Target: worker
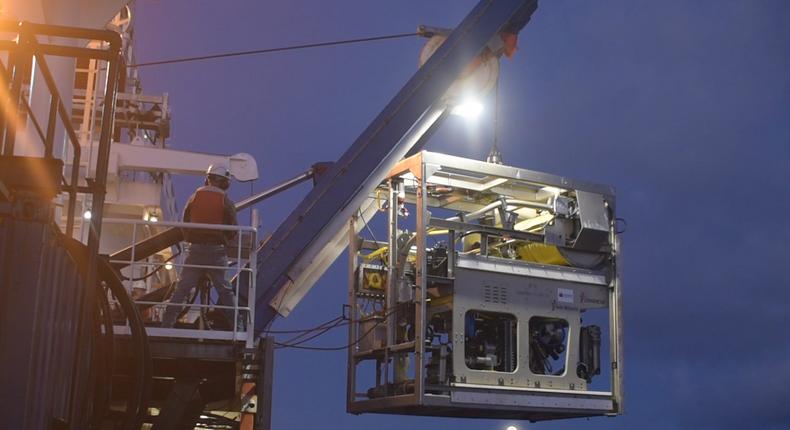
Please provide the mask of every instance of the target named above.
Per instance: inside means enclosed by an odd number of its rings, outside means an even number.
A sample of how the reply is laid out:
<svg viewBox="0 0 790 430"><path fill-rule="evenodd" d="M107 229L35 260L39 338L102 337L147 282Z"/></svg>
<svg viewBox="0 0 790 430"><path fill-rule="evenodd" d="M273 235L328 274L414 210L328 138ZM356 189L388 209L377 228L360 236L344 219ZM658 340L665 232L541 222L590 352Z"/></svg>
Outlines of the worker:
<svg viewBox="0 0 790 430"><path fill-rule="evenodd" d="M203 276L208 276L217 292L219 306L232 306L234 302L232 289L225 276L227 261L226 248L237 232L229 230L215 230L194 228L185 230L185 239L189 244L186 249L185 265L212 266L217 268L184 267L181 274L181 279L177 284L162 319L162 327L172 328L183 307L173 305L185 303L191 289L197 286ZM237 219L235 207L226 194L230 184L231 175L228 167L214 164L207 169L204 185L198 188L189 199L184 210L183 221L189 223L236 225ZM224 309L223 313L230 324L234 323L234 313L232 309Z"/></svg>

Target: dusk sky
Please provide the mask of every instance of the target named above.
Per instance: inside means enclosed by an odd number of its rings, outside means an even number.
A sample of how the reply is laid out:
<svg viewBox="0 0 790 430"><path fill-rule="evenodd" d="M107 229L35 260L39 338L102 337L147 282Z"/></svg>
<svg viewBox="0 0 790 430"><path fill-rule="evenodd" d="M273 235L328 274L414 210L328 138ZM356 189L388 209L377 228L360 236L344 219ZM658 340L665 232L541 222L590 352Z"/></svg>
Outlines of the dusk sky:
<svg viewBox="0 0 790 430"><path fill-rule="evenodd" d="M521 429L790 429L790 257L790 185L790 1L722 1L544 0L520 36L520 48L513 60L503 60L500 93L500 147L506 164L616 186L619 215L629 223L623 237L626 414L620 417L540 423L372 415L354 416L345 413L346 353L278 350L275 360L273 429L497 429L514 423ZM336 160L417 69L417 55L425 39L415 38L147 68L140 72L145 93L169 92L173 117L172 147L222 153L248 152L256 157L261 174L253 189L261 190L305 170L315 162ZM139 62L414 31L419 24L453 27L471 10L476 1L239 1L137 0L136 5L136 54ZM346 255L338 260L289 318L278 320L276 328L306 328L337 316L346 297ZM482 160L491 146L493 97L488 98L484 115L474 128L459 118L450 118L425 149ZM260 205L264 231L271 233L306 193L307 184ZM315 341L318 346L344 345L347 332L339 329ZM177 180L182 203L201 179L190 177ZM250 193L249 184L234 184L232 195L237 199Z"/></svg>

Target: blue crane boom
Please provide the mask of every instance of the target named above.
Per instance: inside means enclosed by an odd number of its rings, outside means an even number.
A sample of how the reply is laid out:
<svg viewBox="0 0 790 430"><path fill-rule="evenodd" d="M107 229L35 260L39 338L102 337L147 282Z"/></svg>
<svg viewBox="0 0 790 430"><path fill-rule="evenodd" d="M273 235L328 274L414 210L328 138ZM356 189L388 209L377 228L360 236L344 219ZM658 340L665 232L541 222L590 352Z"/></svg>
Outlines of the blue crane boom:
<svg viewBox="0 0 790 430"><path fill-rule="evenodd" d="M339 159L321 178L310 192L258 251L257 286L255 328L259 333L278 315L287 315L343 250L347 243L348 221L356 212L365 210L365 200L386 175L389 170L413 148L422 146L425 140L442 122L448 107L445 94L489 43L502 32L517 33L527 22L537 7L537 0L481 0L433 55L412 77Z"/></svg>

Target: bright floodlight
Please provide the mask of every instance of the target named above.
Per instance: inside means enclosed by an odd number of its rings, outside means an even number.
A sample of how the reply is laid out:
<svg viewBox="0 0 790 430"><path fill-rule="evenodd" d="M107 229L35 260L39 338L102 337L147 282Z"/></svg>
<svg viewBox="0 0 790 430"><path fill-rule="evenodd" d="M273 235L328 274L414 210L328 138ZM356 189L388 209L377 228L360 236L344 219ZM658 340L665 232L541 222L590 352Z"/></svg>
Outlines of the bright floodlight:
<svg viewBox="0 0 790 430"><path fill-rule="evenodd" d="M164 266L166 270L172 270L173 268L173 264L170 262L166 262Z"/></svg>
<svg viewBox="0 0 790 430"><path fill-rule="evenodd" d="M473 99L468 99L457 105L452 108L452 114L458 115L468 119L475 119L480 116L484 108L482 103L477 100Z"/></svg>
<svg viewBox="0 0 790 430"><path fill-rule="evenodd" d="M86 210L83 214L83 218L86 220L90 220L92 217L92 213L90 210Z"/></svg>
<svg viewBox="0 0 790 430"><path fill-rule="evenodd" d="M515 426L511 425L506 428L506 430L517 430L519 429Z"/></svg>

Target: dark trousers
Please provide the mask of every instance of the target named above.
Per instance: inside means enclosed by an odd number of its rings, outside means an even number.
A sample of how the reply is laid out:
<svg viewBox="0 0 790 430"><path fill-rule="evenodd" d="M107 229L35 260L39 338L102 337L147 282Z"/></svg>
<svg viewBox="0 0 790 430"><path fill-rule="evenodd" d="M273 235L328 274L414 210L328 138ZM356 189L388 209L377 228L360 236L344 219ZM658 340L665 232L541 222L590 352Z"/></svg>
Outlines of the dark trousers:
<svg viewBox="0 0 790 430"><path fill-rule="evenodd" d="M183 267L181 274L181 279L176 286L170 301L171 304L182 304L186 302L192 288L196 288L201 278L207 275L211 281L218 294L218 304L222 306L233 306L234 298L231 286L226 280L225 270L219 268L215 269L188 267ZM190 244L186 252L185 264L192 265L202 265L220 267L227 267L226 249L224 245ZM183 307L171 305L166 308L162 321L162 327L173 327L176 319ZM234 313L232 309L222 309L231 326L235 323L234 318Z"/></svg>

